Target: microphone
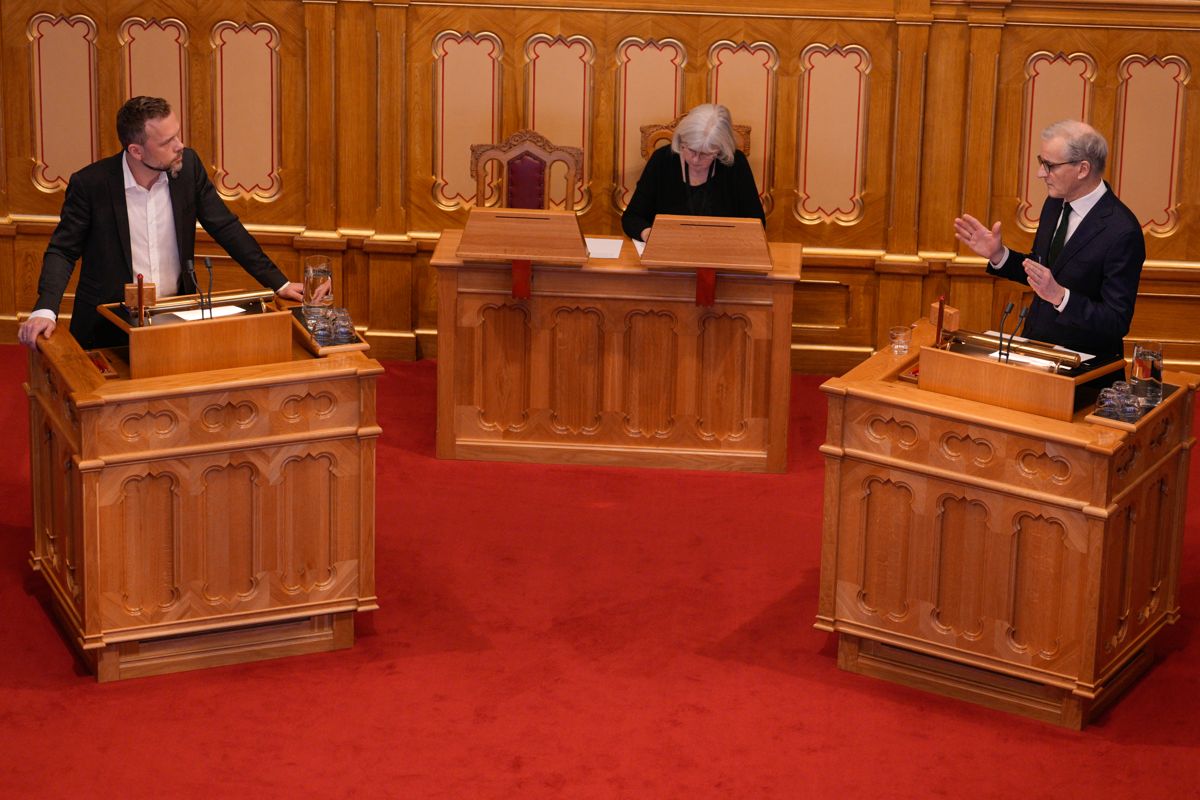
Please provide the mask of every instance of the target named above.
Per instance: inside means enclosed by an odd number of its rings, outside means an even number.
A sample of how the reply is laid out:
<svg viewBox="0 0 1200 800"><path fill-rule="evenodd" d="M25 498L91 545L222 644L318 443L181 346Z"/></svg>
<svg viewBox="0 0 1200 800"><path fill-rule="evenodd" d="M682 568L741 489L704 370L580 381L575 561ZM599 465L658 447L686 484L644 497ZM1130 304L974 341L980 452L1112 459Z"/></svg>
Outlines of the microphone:
<svg viewBox="0 0 1200 800"><path fill-rule="evenodd" d="M207 302L209 317L211 320L213 317L213 306L212 302L213 284L213 270L211 257L205 256L204 261L206 269L208 273L208 281Z"/></svg>
<svg viewBox="0 0 1200 800"><path fill-rule="evenodd" d="M1023 328L1030 306L1026 305L1021 308L1018 317L1018 322L1008 339L1007 351L1004 358L1005 361L1010 360L1013 341L1018 332Z"/></svg>
<svg viewBox="0 0 1200 800"><path fill-rule="evenodd" d="M192 283L194 291L199 295L199 287L194 268L194 263L192 259L188 259L185 263L184 267L186 275L189 277Z"/></svg>
<svg viewBox="0 0 1200 800"><path fill-rule="evenodd" d="M1004 361L1004 350L1005 346L1004 339L1004 331L1006 319L1011 313L1014 307L1014 303L1009 301L1004 308L999 325L999 340L998 361Z"/></svg>

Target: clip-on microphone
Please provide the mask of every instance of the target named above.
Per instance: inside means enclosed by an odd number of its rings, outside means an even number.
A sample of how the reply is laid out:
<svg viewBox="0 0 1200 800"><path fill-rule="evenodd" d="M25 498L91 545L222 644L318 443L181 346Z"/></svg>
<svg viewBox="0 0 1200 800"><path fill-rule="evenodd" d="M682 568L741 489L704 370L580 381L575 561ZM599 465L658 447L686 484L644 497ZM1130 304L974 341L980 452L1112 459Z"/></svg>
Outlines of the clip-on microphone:
<svg viewBox="0 0 1200 800"><path fill-rule="evenodd" d="M208 282L207 303L209 319L213 319L213 305L212 301L213 285L213 270L211 257L205 256L204 261L208 274Z"/></svg>

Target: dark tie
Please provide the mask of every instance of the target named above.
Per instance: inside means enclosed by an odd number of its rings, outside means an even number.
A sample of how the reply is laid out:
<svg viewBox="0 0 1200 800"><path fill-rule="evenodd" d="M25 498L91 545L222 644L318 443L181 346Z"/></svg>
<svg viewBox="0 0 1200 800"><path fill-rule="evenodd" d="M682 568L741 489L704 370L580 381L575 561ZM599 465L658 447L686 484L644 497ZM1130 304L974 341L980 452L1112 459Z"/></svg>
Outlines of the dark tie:
<svg viewBox="0 0 1200 800"><path fill-rule="evenodd" d="M1053 268L1062 249L1066 240L1071 209L1070 204L1064 201L1060 221L1053 235L1050 245L1048 256L1047 267Z"/></svg>

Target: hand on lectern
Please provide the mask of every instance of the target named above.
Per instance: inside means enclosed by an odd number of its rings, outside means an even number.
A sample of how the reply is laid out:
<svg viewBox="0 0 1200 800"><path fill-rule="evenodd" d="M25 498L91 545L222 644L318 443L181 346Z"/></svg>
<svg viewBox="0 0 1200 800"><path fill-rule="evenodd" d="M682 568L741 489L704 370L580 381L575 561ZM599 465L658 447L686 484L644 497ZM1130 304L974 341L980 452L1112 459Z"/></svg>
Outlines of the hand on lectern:
<svg viewBox="0 0 1200 800"><path fill-rule="evenodd" d="M36 316L23 321L18 330L18 341L32 350L36 350L36 340L40 335L47 339L53 334L56 328L56 320L50 317Z"/></svg>
<svg viewBox="0 0 1200 800"><path fill-rule="evenodd" d="M289 282L276 291L276 295L281 298L298 302L303 302L303 284L296 282Z"/></svg>

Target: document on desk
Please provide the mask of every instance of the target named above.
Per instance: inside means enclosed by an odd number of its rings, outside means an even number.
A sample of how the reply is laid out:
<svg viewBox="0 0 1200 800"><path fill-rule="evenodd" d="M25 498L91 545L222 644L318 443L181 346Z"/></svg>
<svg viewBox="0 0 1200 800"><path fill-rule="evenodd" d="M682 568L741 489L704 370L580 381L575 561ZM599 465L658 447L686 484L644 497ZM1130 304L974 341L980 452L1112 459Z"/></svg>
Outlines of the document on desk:
<svg viewBox="0 0 1200 800"><path fill-rule="evenodd" d="M182 321L198 321L205 318L219 318L244 313L245 309L236 305L217 306L211 309L191 309L177 311L155 316L154 323L159 324Z"/></svg>
<svg viewBox="0 0 1200 800"><path fill-rule="evenodd" d="M605 238L585 237L585 244L587 248L589 257L597 259L616 259L620 257L621 250L624 240L617 238Z"/></svg>

